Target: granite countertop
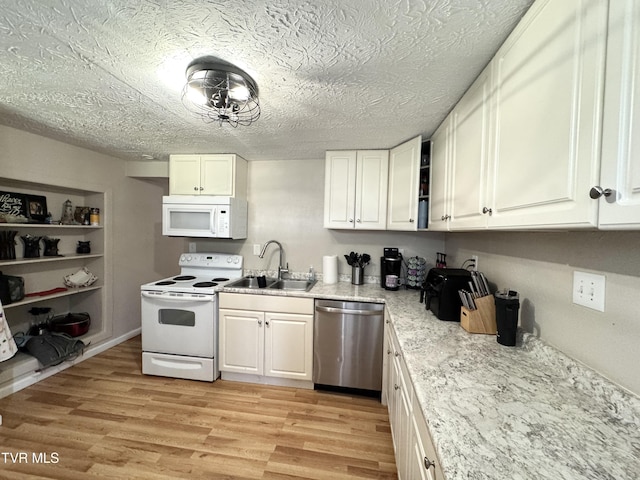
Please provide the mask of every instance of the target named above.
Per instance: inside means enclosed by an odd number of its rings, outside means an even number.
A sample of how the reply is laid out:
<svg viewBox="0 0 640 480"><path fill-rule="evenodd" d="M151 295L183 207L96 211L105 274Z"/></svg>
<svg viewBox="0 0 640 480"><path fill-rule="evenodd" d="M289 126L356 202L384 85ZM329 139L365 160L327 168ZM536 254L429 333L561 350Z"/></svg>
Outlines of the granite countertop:
<svg viewBox="0 0 640 480"><path fill-rule="evenodd" d="M601 479L630 480L640 478L640 398L611 383L601 376L530 335L520 335L516 348L499 345L493 335L468 334L457 322L441 322L419 302L419 292L415 290L386 291L377 284L354 285L344 282L329 285L319 282L308 292L290 292L223 288L222 291L322 298L335 298L382 303L386 303L412 382L414 390L427 422L446 480L471 479L511 480L524 479Z"/></svg>

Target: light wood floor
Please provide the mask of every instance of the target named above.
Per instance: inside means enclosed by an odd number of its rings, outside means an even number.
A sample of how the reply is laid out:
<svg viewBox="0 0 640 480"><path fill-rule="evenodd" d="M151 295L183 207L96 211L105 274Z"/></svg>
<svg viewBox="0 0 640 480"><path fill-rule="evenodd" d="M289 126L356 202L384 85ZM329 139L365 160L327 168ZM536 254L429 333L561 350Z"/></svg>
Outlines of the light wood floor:
<svg viewBox="0 0 640 480"><path fill-rule="evenodd" d="M0 412L3 422L0 428L0 479L44 478L65 480L94 478L133 479L312 479L396 478L396 469L386 407L373 399L291 388L260 386L226 381L198 382L141 375L141 339L137 337L8 397L0 400Z"/></svg>

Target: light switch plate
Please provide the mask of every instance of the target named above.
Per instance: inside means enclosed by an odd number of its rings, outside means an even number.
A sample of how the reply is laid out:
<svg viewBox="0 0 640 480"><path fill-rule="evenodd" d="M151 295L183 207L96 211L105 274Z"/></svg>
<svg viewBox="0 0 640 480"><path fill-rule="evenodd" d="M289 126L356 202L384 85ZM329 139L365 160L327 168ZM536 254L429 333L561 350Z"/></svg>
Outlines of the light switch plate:
<svg viewBox="0 0 640 480"><path fill-rule="evenodd" d="M603 275L574 271L573 288L573 303L584 306L588 308L603 312L605 311L605 276Z"/></svg>
<svg viewBox="0 0 640 480"><path fill-rule="evenodd" d="M253 255L259 256L261 249L261 245L259 244L253 244Z"/></svg>

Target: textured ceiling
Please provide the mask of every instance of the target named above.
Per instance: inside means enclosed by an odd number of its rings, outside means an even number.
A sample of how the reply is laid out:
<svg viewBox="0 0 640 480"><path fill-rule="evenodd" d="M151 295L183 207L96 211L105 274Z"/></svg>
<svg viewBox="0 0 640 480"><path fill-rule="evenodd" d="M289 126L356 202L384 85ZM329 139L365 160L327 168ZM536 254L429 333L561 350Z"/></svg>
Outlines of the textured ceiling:
<svg viewBox="0 0 640 480"><path fill-rule="evenodd" d="M171 153L237 153L250 160L323 158L327 149L389 148L415 135L430 135L490 59L529 6L529 0L101 0L0 0L0 123L122 158L140 160L144 154L163 160ZM238 65L255 79L260 89L261 118L251 126L234 129L227 125L207 124L192 116L183 106L180 95L187 63L202 55L212 55Z"/></svg>

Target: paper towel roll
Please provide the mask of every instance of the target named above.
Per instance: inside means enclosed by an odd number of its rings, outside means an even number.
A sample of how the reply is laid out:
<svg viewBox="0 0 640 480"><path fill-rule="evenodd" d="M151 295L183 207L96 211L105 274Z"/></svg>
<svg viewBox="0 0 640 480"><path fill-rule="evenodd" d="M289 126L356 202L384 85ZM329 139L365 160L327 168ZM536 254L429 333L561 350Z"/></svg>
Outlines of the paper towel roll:
<svg viewBox="0 0 640 480"><path fill-rule="evenodd" d="M337 283L338 279L338 259L337 255L328 255L323 257L323 283L328 284L333 284Z"/></svg>

